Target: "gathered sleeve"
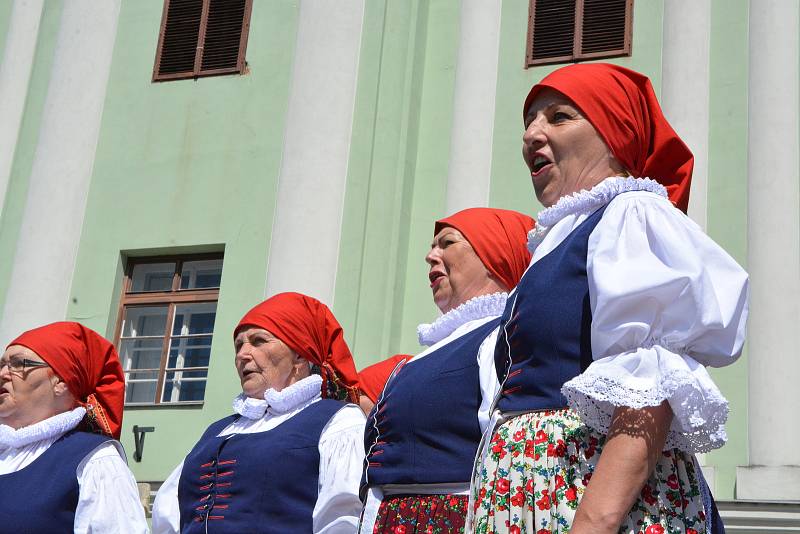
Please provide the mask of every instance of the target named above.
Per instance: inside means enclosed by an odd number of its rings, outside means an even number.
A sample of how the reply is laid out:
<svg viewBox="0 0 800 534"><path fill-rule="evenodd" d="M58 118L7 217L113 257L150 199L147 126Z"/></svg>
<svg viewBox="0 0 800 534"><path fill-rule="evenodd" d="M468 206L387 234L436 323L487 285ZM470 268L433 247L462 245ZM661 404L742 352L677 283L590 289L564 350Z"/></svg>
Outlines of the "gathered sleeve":
<svg viewBox="0 0 800 534"><path fill-rule="evenodd" d="M662 197L649 193L625 193L613 199L588 240L587 270L592 317L591 338L593 361L585 372L564 384L562 393L587 424L603 432L608 431L614 409L619 406L642 408L668 402L674 415L665 446L691 452L705 452L722 446L726 439L724 424L727 418L728 404L704 366L720 367L734 362L740 355L744 341L749 289L747 273L692 221Z"/></svg>
<svg viewBox="0 0 800 534"><path fill-rule="evenodd" d="M319 474L319 494L312 514L314 534L350 534L357 531L362 504L359 498L359 489L365 453L363 438L366 418L360 408L355 405L347 405L336 413L327 424L320 437L319 450L320 457Z"/></svg>
<svg viewBox="0 0 800 534"><path fill-rule="evenodd" d="M85 534L92 532L109 532L129 534L143 534L149 532L143 508L134 477L124 459L121 445L114 441L108 441L97 447L82 460L76 471L79 487L79 496L75 514L74 532Z"/></svg>

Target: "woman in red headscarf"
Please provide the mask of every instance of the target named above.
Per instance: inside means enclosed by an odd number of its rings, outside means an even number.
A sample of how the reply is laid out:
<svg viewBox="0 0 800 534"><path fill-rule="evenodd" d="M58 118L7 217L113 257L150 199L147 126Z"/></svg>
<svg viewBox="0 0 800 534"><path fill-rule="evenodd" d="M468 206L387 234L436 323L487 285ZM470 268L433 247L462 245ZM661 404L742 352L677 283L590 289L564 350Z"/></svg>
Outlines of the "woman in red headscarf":
<svg viewBox="0 0 800 534"><path fill-rule="evenodd" d="M411 359L412 355L404 354L396 354L396 355L371 365L359 371L359 383L361 394L359 403L366 415L369 414L383 389L390 376L403 364L407 361Z"/></svg>
<svg viewBox="0 0 800 534"><path fill-rule="evenodd" d="M711 519L712 503L693 454L723 446L728 405L704 367L728 365L739 357L744 339L748 289L748 275L686 215L693 160L692 154L665 120L648 79L639 73L609 64L577 64L558 69L532 88L524 104L523 157L529 168L537 199L545 206L529 244L533 252L532 263L504 310L495 356L502 387L495 404L499 423L478 465L473 493L476 533L514 532L635 533L719 531L722 526Z"/></svg>
<svg viewBox="0 0 800 534"><path fill-rule="evenodd" d="M227 533L354 532L361 507L358 488L363 459L364 414L354 403L358 401L358 380L351 354L343 338L342 328L325 304L299 293L282 293L269 298L246 313L233 332L236 368L243 391L233 401L234 414L212 424L159 490L153 508L153 533Z"/></svg>
<svg viewBox="0 0 800 534"><path fill-rule="evenodd" d="M470 475L482 433L489 425L490 404L499 386L493 366L493 354L499 316L504 307L508 293L518 283L531 257L526 247L527 233L535 226L532 218L514 211L473 207L436 222L431 250L426 257L434 302L443 314L431 324L421 325L418 330L420 343L428 348L414 357L401 358L378 367L382 378L375 387L375 407L369 415L365 440L367 459L363 483L367 498L360 533L404 532L408 534L433 532L464 533Z"/></svg>
<svg viewBox="0 0 800 534"><path fill-rule="evenodd" d="M117 353L112 344L90 329L73 322L58 322L25 332L8 345L0 360L0 515L0 524L4 532L101 532L143 533L148 531L135 480L126 463L124 450L118 441L124 401L124 378Z"/></svg>

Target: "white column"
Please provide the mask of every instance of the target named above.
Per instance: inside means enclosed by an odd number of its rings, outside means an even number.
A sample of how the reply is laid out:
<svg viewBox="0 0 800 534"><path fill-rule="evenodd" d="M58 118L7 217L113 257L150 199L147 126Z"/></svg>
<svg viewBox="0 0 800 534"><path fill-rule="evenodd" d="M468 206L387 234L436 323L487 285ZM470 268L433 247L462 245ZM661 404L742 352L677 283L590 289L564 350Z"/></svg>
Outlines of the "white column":
<svg viewBox="0 0 800 534"><path fill-rule="evenodd" d="M2 215L9 179L28 91L28 87L33 64L44 0L15 0L11 12L2 60L0 64L0 135L0 215Z"/></svg>
<svg viewBox="0 0 800 534"><path fill-rule="evenodd" d="M29 186L0 330L0 343L5 343L25 329L65 317L95 154L116 32L120 1L71 0L64 3L47 93L42 114L39 135L29 180Z"/></svg>
<svg viewBox="0 0 800 534"><path fill-rule="evenodd" d="M343 205L348 166L365 0L300 0L299 18L282 158L268 262L267 296L283 291L297 291L309 294L329 304L333 301L339 246Z"/></svg>
<svg viewBox="0 0 800 534"><path fill-rule="evenodd" d="M501 1L463 0L461 4L459 45L456 72L450 154L448 170L446 200L446 214L451 214L464 208L487 205L489 198L499 47L501 12Z"/></svg>
<svg viewBox="0 0 800 534"><path fill-rule="evenodd" d="M695 159L688 214L702 227L706 228L707 218L709 107L709 64L711 0L668 0L664 3L661 101L665 115L673 127L692 151Z"/></svg>
<svg viewBox="0 0 800 534"><path fill-rule="evenodd" d="M737 469L737 498L764 500L800 500L800 427L797 423L800 405L796 384L800 383L800 235L800 141L798 131L800 88L798 82L798 30L800 26L800 6L796 0L751 1L749 26L748 189L748 267L751 277L751 312L748 331L749 466Z"/></svg>

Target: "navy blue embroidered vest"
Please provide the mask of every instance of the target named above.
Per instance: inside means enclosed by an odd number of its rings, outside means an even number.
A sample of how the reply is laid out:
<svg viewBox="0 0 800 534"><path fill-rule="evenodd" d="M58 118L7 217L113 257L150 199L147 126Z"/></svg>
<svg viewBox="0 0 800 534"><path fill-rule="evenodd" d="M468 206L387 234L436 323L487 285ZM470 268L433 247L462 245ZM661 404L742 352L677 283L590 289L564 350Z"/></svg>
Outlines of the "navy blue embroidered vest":
<svg viewBox="0 0 800 534"><path fill-rule="evenodd" d="M319 469L319 439L326 424L345 404L336 400L323 399L312 404L276 427L265 432L216 436L240 416L234 415L212 423L186 458L180 479L178 492L181 533L266 533L313 532L312 513L318 497Z"/></svg>
<svg viewBox="0 0 800 534"><path fill-rule="evenodd" d="M404 365L389 382L368 418L365 435L367 455L362 485L411 484L434 484L466 482L470 480L474 457L481 437L477 414L481 401L477 355L481 342L500 324L497 317L432 352L419 360Z"/></svg>
<svg viewBox="0 0 800 534"><path fill-rule="evenodd" d="M28 466L16 472L0 476L0 531L37 534L42 533L72 533L79 496L79 487L76 474L77 467L86 456L103 443L112 439L108 437L85 432L71 431L60 438Z"/></svg>
<svg viewBox="0 0 800 534"><path fill-rule="evenodd" d="M563 384L585 370L592 361L590 332L591 314L587 274L586 270L588 238L605 211L603 207L592 214L575 229L553 250L530 267L521 280L514 295L509 297L503 316L495 352L495 363L499 381L503 386L497 408L504 412L533 411L566 407L566 401L560 391Z"/></svg>

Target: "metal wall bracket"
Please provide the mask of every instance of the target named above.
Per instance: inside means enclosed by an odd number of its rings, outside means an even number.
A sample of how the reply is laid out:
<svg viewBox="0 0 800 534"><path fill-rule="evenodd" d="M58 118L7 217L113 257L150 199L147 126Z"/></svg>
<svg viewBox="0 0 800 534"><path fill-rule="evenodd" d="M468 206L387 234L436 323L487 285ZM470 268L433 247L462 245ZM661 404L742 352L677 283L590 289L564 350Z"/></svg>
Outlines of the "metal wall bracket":
<svg viewBox="0 0 800 534"><path fill-rule="evenodd" d="M153 432L155 429L155 427L141 427L135 424L132 428L134 435L135 448L134 452L133 457L136 462L141 462L142 458L144 444L145 434L149 432Z"/></svg>

